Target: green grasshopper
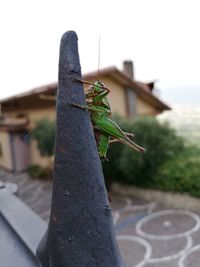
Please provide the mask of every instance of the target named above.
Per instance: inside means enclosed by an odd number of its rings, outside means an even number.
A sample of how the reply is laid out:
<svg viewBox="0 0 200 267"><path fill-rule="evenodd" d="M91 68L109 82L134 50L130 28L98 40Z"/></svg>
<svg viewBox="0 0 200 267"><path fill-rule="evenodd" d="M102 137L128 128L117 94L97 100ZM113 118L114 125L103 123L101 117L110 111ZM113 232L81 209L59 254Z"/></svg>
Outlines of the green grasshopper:
<svg viewBox="0 0 200 267"><path fill-rule="evenodd" d="M96 141L97 145L98 152L101 159L107 159L106 157L108 149L109 143L116 142L120 142L125 144L139 152L145 152L144 148L134 143L129 137L129 136L133 137L133 134L127 133L122 131L120 127L111 118L111 114L112 116L110 105L107 96L110 92L110 91L101 81L97 81L92 83L86 81L78 80L78 81L83 83L90 84L89 89L85 92L87 106L80 105L76 103L72 103L72 106L86 110L87 109L89 111Z"/></svg>

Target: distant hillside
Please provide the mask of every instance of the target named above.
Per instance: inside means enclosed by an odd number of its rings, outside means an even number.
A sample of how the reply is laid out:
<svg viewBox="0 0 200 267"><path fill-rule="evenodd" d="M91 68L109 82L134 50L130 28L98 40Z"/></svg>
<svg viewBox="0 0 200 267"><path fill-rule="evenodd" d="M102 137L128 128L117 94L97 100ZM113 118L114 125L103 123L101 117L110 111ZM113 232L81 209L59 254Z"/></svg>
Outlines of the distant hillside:
<svg viewBox="0 0 200 267"><path fill-rule="evenodd" d="M190 143L194 143L200 145L200 104L199 106L195 105L190 106L188 105L183 105L179 106L176 106L173 110L165 112L157 117L160 121L165 122L163 121L168 121L171 126L177 130L178 134L182 136L187 139Z"/></svg>

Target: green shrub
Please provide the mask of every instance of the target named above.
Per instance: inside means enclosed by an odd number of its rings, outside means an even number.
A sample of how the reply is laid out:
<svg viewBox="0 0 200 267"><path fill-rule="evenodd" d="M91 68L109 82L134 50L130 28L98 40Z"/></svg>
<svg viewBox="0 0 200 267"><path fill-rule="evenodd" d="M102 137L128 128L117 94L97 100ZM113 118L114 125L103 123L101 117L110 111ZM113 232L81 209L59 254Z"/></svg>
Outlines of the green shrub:
<svg viewBox="0 0 200 267"><path fill-rule="evenodd" d="M52 174L52 170L51 169L47 167L43 167L39 165L35 164L31 165L26 169L28 170L26 170L30 177L35 178L43 179L44 178L49 178L47 179L51 178Z"/></svg>
<svg viewBox="0 0 200 267"><path fill-rule="evenodd" d="M153 178L152 185L154 188L163 190L164 191L182 192L190 194L190 195L200 197L200 149L194 148L195 147L190 147L185 149L185 151L177 156L170 159L161 165L156 173Z"/></svg>
<svg viewBox="0 0 200 267"><path fill-rule="evenodd" d="M106 186L108 190L108 192L111 188L112 182L114 181L118 181L118 179L119 177L119 180L123 180L123 173L120 168L119 166L120 166L121 153L124 145L119 143L115 143L111 144L107 154L107 157L109 161L103 161L102 164L105 181Z"/></svg>
<svg viewBox="0 0 200 267"><path fill-rule="evenodd" d="M110 146L108 154L109 162L107 163L103 163L103 168L106 179L116 180L124 183L128 183L137 185L145 187L146 186L150 186L152 184L153 176L157 171L158 167L167 160L171 158L178 153L180 153L184 148L184 144L182 139L176 135L175 131L166 124L162 124L158 122L155 118L149 117L147 118L142 118L138 119L133 122L122 121L119 123L124 131L131 132L135 134L134 141L138 144L146 148L147 152L143 154L137 152L124 145L120 144L114 144Z"/></svg>
<svg viewBox="0 0 200 267"><path fill-rule="evenodd" d="M146 186L150 185L153 177L159 166L164 162L170 158L181 152L184 148L184 144L182 139L176 135L175 131L166 124L162 124L158 122L155 118L142 118L137 120L130 125L130 128L135 135L135 142L146 148L147 152L143 154L136 153L128 147L124 147L121 157L120 163L120 167L123 173L126 178L126 182L133 183L139 185Z"/></svg>
<svg viewBox="0 0 200 267"><path fill-rule="evenodd" d="M32 133L32 137L37 141L38 148L42 156L46 156L50 157L52 156L54 152L55 134L55 121L50 121L47 119L43 119L37 123L35 128Z"/></svg>

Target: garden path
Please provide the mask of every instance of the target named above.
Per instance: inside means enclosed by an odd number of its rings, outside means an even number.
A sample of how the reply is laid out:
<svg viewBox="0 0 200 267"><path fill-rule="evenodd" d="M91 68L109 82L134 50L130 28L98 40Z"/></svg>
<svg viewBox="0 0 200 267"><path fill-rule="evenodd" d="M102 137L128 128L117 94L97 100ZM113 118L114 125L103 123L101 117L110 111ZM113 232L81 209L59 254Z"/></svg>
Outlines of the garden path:
<svg viewBox="0 0 200 267"><path fill-rule="evenodd" d="M112 200L111 205L113 213L113 218L120 248L128 267L200 267L200 215L186 210L178 210L168 207L164 207L156 203L148 203L141 199L136 198L132 199L116 196L112 196ZM31 179L26 173L12 174L0 169L0 180L3 182L10 182L18 184L18 190L17 194L24 202L47 222L48 222L51 200L51 192L52 182L48 180Z"/></svg>

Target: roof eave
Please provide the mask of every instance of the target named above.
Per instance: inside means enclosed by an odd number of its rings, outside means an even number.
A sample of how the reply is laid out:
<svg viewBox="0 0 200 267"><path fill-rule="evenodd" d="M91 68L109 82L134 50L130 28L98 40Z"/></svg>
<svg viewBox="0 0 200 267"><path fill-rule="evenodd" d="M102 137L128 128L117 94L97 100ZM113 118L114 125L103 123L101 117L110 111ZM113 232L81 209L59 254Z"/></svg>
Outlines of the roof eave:
<svg viewBox="0 0 200 267"><path fill-rule="evenodd" d="M109 76L111 76L111 77L119 82L120 82L125 86L134 89L139 96L140 96L148 102L152 104L162 111L167 110L171 110L171 108L170 107L155 96L153 94L146 91L141 87L138 85L137 81L132 80L129 78L122 72L116 68L112 68L112 72L111 70Z"/></svg>
<svg viewBox="0 0 200 267"><path fill-rule="evenodd" d="M167 110L171 110L171 108L151 93L150 93L146 91L135 81L127 77L123 72L116 68L116 67L112 66L107 68L101 69L98 73L98 71L91 72L83 75L83 79L87 80L92 80L97 79L97 77L101 78L102 76L106 75L119 82L125 86L134 89L138 95L142 97L146 101L152 104L161 111ZM4 104L6 102L10 102L22 98L30 96L32 94L38 94L54 90L56 89L58 85L57 82L50 84L33 89L27 92L10 97L0 100L0 104Z"/></svg>

